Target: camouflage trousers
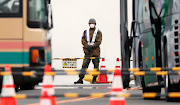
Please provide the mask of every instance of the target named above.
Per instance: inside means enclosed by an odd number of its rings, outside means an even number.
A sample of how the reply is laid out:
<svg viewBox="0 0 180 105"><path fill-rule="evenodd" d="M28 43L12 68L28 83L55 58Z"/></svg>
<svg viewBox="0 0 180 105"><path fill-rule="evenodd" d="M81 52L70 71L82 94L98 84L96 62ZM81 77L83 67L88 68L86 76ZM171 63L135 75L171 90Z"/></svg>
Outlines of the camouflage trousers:
<svg viewBox="0 0 180 105"><path fill-rule="evenodd" d="M94 68L98 70L99 70L99 64L100 60L98 58L94 59L91 59L87 58L89 59L85 59L84 58L83 63L80 75L79 76L80 79L83 79L85 75L86 71L84 71L88 68L91 61L92 60L93 65L94 63ZM94 76L93 79L96 79L97 77L98 76Z"/></svg>

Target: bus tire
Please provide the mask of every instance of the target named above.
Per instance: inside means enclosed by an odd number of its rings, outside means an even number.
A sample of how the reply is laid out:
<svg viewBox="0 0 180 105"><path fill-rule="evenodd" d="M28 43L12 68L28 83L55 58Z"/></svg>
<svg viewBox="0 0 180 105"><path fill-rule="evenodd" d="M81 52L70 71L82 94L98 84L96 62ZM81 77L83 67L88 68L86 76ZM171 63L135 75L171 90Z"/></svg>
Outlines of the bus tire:
<svg viewBox="0 0 180 105"><path fill-rule="evenodd" d="M175 84L171 84L170 80L170 76L176 76L174 75L166 75L168 76L164 76L164 82L165 80L164 84L165 82L164 88L165 86L165 93L166 101L168 102L179 101L179 98L173 98L169 97L169 93L172 92L180 92L180 87L179 89L180 85L180 79L179 82ZM167 45L166 41L167 42L165 38L164 44L165 42L164 46L164 56L163 54L164 60L164 68L168 68L169 67L168 64L168 54Z"/></svg>
<svg viewBox="0 0 180 105"><path fill-rule="evenodd" d="M151 93L149 92L153 93L151 92L155 93L154 92L158 94L156 97L152 98L148 98L142 97L145 99L152 99L159 100L160 98L161 90L161 86L157 85L157 86L150 87L146 87L144 79L144 76L140 76L140 78L142 89L143 94L146 93ZM142 50L141 46L141 42L139 45L139 68L143 68L143 63L142 58L143 60L142 55L141 48Z"/></svg>
<svg viewBox="0 0 180 105"><path fill-rule="evenodd" d="M149 99L160 100L161 94L161 86L157 85L158 86L153 86L149 87L145 86L144 76L142 76L141 79L142 90L143 94L146 93L156 93L157 95L157 96L153 98L149 98L143 97L145 99Z"/></svg>
<svg viewBox="0 0 180 105"><path fill-rule="evenodd" d="M166 101L169 102L175 102L180 101L179 98L173 98L169 97L169 93L174 92L178 92L179 94L180 90L180 87L179 89L180 85L180 80L179 82L175 84L176 83L172 84L170 82L170 77L169 76L171 75L165 76L166 79L165 80L165 91Z"/></svg>

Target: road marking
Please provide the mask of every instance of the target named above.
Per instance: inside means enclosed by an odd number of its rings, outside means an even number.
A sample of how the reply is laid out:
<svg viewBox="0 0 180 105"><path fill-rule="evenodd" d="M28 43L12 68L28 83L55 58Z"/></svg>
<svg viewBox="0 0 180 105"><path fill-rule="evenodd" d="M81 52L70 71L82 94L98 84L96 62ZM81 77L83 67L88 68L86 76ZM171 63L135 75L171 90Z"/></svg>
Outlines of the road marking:
<svg viewBox="0 0 180 105"><path fill-rule="evenodd" d="M72 99L68 100L56 101L57 104L67 103L74 102L85 101L89 100L98 99L98 98L84 97L82 98ZM142 89L141 87L134 87L136 88L126 89L124 90L126 91L130 91ZM29 105L39 105L39 103L35 103L33 104L26 104ZM112 92L106 92L108 93L104 93L104 95L107 95L111 93Z"/></svg>
<svg viewBox="0 0 180 105"><path fill-rule="evenodd" d="M98 98L85 97L81 98L73 99L68 100L56 101L57 104L64 103L73 102L84 101L89 100L96 99ZM26 104L29 105L39 105L39 103L35 103L33 104ZM110 92L106 92L108 93L104 93L104 95L110 94Z"/></svg>
<svg viewBox="0 0 180 105"><path fill-rule="evenodd" d="M83 97L83 98L74 99L68 100L58 101L55 103L59 104L66 103L75 102L82 101L91 100L95 98Z"/></svg>
<svg viewBox="0 0 180 105"><path fill-rule="evenodd" d="M81 98L73 99L69 100L57 101L57 104L64 103L75 102L84 101L96 99L98 98L85 97ZM108 93L104 93L104 95L110 94L110 92L106 92Z"/></svg>
<svg viewBox="0 0 180 105"><path fill-rule="evenodd" d="M81 88L86 89L93 89L106 88L111 88L111 84L104 84L98 85L100 84L95 84L91 85L93 84L88 84L84 85L83 83L83 85L79 84L73 85L75 84L71 85L54 85L54 89L77 89ZM40 83L40 85L35 87L35 89L42 89L42 85Z"/></svg>

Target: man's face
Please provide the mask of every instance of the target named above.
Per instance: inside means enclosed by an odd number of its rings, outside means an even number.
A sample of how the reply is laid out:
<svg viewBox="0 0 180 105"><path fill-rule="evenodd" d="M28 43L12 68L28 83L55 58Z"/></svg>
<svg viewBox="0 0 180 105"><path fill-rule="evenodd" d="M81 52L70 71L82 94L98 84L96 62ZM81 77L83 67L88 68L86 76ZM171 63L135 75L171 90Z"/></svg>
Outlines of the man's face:
<svg viewBox="0 0 180 105"><path fill-rule="evenodd" d="M94 23L89 23L90 28L95 28L96 24Z"/></svg>

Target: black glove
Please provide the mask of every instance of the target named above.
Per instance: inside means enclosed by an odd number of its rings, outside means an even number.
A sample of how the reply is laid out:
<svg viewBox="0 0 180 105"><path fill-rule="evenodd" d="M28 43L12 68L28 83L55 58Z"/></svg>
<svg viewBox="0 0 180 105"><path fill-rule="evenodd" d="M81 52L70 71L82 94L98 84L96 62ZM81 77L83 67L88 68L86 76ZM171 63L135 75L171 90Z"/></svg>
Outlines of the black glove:
<svg viewBox="0 0 180 105"><path fill-rule="evenodd" d="M88 51L91 51L93 47L92 45L88 45L87 48Z"/></svg>

